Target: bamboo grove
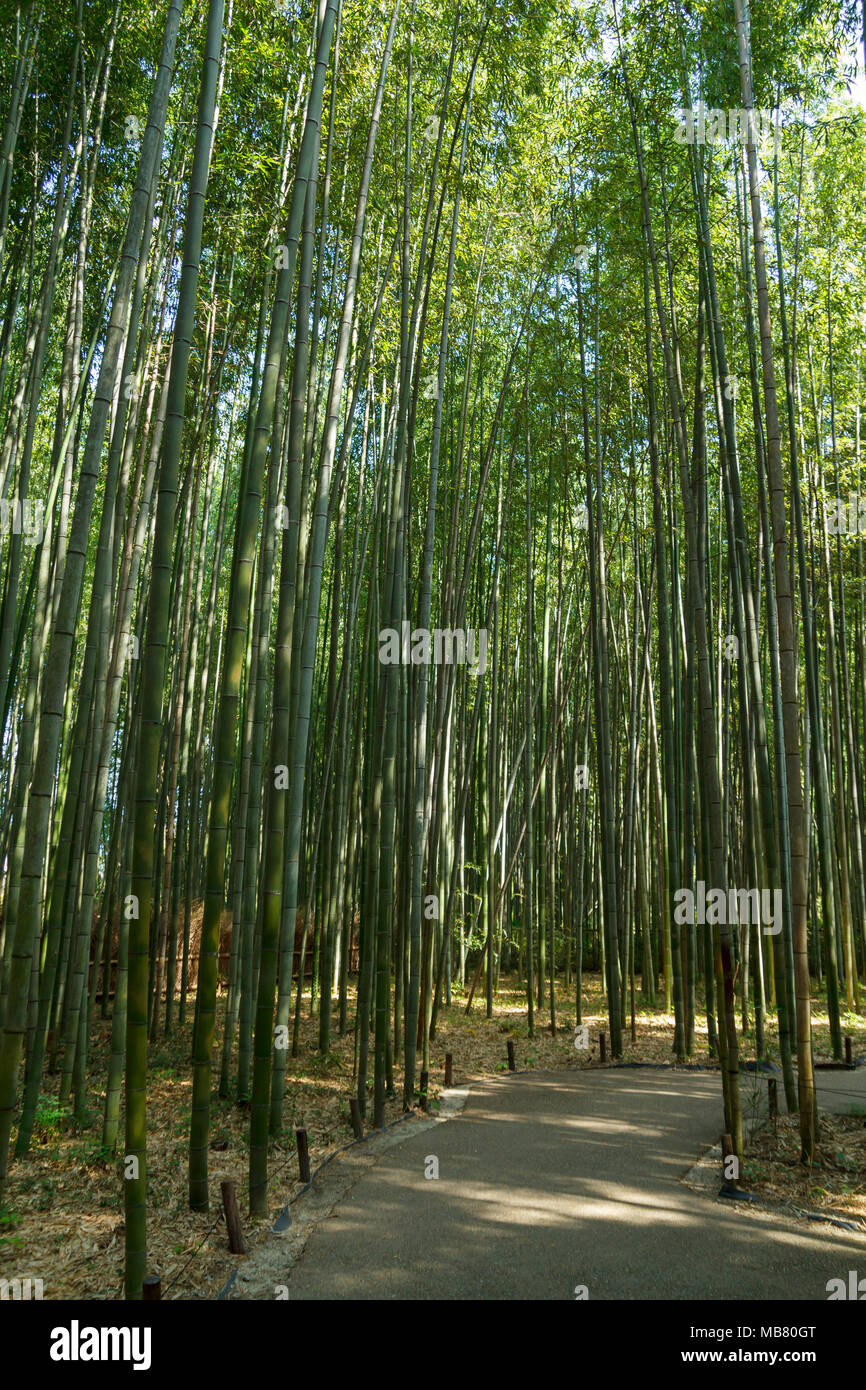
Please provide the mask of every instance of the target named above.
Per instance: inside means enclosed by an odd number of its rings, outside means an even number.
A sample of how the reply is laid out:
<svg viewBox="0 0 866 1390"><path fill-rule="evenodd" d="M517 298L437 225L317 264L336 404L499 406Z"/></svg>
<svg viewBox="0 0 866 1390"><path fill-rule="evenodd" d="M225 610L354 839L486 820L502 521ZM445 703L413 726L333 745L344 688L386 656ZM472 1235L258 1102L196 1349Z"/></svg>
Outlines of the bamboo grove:
<svg viewBox="0 0 866 1390"><path fill-rule="evenodd" d="M866 11L808 0L580 4L557 1L317 0L7 1L3 8L0 180L0 690L1 708L0 1189L29 1146L44 1077L60 1074L59 1104L88 1113L88 1054L97 1020L111 1019L110 1060L97 1103L126 1218L126 1297L138 1298L147 1266L148 1046L192 1019L189 1204L207 1211L212 1094L249 1106L249 1211L266 1214L269 1139L281 1131L302 1009L314 1010L323 1057L335 1035L355 1035L354 1094L377 1127L394 1092L413 1106L443 1006L456 996L491 1013L502 972L524 982L528 1032L557 1025L555 982L566 980L580 1022L583 972L603 973L612 1057L620 1057L638 994L674 1016L674 1057L693 1056L700 1013L723 1071L725 1127L742 1150L739 1058L776 1053L808 1158L817 1132L809 1022L820 993L839 1058L846 1012L859 1011L866 963L866 677L861 430L866 293L862 227L866 116L846 91L859 48L866 60ZM764 904L743 921L726 902Z"/></svg>

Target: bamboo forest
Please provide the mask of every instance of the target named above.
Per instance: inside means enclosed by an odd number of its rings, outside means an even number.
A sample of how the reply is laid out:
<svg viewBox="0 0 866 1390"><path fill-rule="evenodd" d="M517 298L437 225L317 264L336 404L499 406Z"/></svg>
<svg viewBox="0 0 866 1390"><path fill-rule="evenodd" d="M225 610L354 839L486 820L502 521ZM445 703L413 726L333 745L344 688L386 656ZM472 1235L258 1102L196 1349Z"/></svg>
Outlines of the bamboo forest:
<svg viewBox="0 0 866 1390"><path fill-rule="evenodd" d="M866 1276L866 4L857 0L525 0L1 0L0 73L0 1334L15 1302L336 1299L865 1300ZM78 1324L53 1330L51 1361L108 1359L105 1335ZM786 1359L811 1359L805 1330L792 1329Z"/></svg>

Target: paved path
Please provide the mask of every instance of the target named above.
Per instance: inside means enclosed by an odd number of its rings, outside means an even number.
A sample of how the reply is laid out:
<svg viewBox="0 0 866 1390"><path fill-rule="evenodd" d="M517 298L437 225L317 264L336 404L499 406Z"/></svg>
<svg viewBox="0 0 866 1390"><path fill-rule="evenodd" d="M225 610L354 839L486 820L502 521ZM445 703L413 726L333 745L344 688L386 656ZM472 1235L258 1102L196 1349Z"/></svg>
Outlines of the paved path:
<svg viewBox="0 0 866 1390"><path fill-rule="evenodd" d="M590 1299L655 1299L826 1300L826 1281L854 1269L866 1276L866 1237L827 1226L797 1222L697 1193L679 1181L704 1149L719 1138L721 1105L719 1074L613 1069L517 1075L474 1083L464 1112L387 1150L311 1233L303 1254L287 1278L289 1299L574 1299L576 1286L585 1285ZM425 1178L432 1156L439 1161L439 1179Z"/></svg>
<svg viewBox="0 0 866 1390"><path fill-rule="evenodd" d="M842 1070L816 1069L814 1073L817 1096L818 1109L826 1112L847 1115L866 1115L866 1065L861 1064L852 1070Z"/></svg>

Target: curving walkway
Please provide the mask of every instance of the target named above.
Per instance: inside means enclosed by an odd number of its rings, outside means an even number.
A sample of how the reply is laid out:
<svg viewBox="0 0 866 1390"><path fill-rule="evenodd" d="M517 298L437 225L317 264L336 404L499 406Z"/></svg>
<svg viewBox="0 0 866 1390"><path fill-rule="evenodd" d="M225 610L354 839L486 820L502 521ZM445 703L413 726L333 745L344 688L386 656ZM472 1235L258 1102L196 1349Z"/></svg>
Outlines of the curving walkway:
<svg viewBox="0 0 866 1390"><path fill-rule="evenodd" d="M585 1285L590 1300L653 1299L827 1300L826 1281L854 1269L866 1276L866 1235L796 1221L694 1191L680 1181L702 1151L720 1136L721 1090L718 1073L610 1070L520 1074L473 1083L465 1109L453 1119L409 1136L383 1152L312 1229L300 1258L285 1276L289 1299L574 1299L576 1286ZM436 1159L439 1178L425 1177Z"/></svg>

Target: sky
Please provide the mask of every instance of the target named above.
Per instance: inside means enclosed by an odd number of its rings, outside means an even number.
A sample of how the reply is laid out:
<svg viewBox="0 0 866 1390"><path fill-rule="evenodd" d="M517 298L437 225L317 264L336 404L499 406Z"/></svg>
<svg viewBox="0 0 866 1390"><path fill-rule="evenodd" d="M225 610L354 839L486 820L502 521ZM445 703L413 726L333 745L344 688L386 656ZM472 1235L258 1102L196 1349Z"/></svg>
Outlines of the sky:
<svg viewBox="0 0 866 1390"><path fill-rule="evenodd" d="M866 111L866 75L864 75L864 57L862 44L857 44L857 75L855 81L849 89L853 101Z"/></svg>

